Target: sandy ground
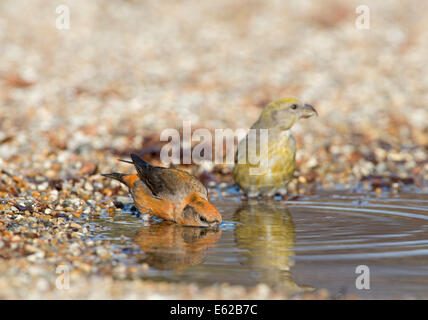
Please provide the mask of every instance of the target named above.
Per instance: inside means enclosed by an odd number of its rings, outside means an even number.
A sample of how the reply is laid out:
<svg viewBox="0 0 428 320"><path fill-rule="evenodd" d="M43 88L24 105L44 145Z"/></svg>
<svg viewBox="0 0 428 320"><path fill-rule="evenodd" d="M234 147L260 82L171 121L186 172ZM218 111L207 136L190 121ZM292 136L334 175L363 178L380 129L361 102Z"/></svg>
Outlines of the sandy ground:
<svg viewBox="0 0 428 320"><path fill-rule="evenodd" d="M70 297L99 298L241 298L283 298L289 295L285 292L276 292L264 286L252 289L215 287L205 289L192 285L171 285L143 282L137 279L144 267L126 273L132 280L125 282L111 272L116 266L107 243L91 243L89 232L72 219L113 209L112 197L126 195L126 189L99 176L98 172L129 171L130 167L115 160L135 150L156 162L159 152L159 135L165 128L181 128L184 121L191 121L193 129L249 128L258 116L262 107L272 100L285 96L295 96L314 105L320 114L318 118L300 122L293 131L298 143L298 170L290 188L293 193L313 192L317 188L352 188L358 186L381 192L386 188L398 193L405 184L428 192L428 76L428 3L419 0L403 1L366 1L371 13L370 30L361 30L355 27L357 1L192 1L85 1L81 0L61 1L70 8L70 30L59 30L55 27L57 2L42 0L0 1L0 270L0 298L50 298L63 297L54 287L56 266L60 263L73 261L76 268L76 286L69 291ZM207 184L232 183L229 166L191 166L191 170ZM93 266L103 260L106 271ZM99 292L87 288L92 287L104 287Z"/></svg>

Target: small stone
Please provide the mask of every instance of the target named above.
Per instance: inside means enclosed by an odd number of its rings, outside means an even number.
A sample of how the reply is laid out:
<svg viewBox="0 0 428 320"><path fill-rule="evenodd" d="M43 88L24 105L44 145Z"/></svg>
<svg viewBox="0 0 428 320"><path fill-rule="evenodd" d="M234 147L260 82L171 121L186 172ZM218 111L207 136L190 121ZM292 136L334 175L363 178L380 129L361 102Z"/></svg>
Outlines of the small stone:
<svg viewBox="0 0 428 320"><path fill-rule="evenodd" d="M315 157L311 157L306 164L307 167L309 168L313 168L317 166L318 164L317 159Z"/></svg>
<svg viewBox="0 0 428 320"><path fill-rule="evenodd" d="M94 189L93 185L88 181L87 181L84 186L85 190L89 191L93 191Z"/></svg>
<svg viewBox="0 0 428 320"><path fill-rule="evenodd" d="M70 222L70 227L74 229L81 229L82 227L82 226L74 222L72 222L71 224Z"/></svg>
<svg viewBox="0 0 428 320"><path fill-rule="evenodd" d="M37 251L37 252L31 255L27 256L27 260L31 262L36 262L36 261L44 258L45 257L45 253L42 251Z"/></svg>
<svg viewBox="0 0 428 320"><path fill-rule="evenodd" d="M68 190L68 191L72 189L73 185L68 181L64 181L62 184L62 189L64 190Z"/></svg>
<svg viewBox="0 0 428 320"><path fill-rule="evenodd" d="M216 187L217 183L216 181L209 181L208 183L208 187L212 187L210 188Z"/></svg>
<svg viewBox="0 0 428 320"><path fill-rule="evenodd" d="M83 163L81 168L79 172L80 175L91 175L95 174L97 170L97 166L95 163L91 162L86 162L84 163Z"/></svg>
<svg viewBox="0 0 428 320"><path fill-rule="evenodd" d="M77 243L72 243L69 248L71 253L75 256L79 255L80 253L80 245Z"/></svg>
<svg viewBox="0 0 428 320"><path fill-rule="evenodd" d="M73 232L71 235L72 238L80 238L84 236L83 233L77 232Z"/></svg>
<svg viewBox="0 0 428 320"><path fill-rule="evenodd" d="M27 244L24 246L24 250L29 253L34 253L38 251L39 249L37 247Z"/></svg>
<svg viewBox="0 0 428 320"><path fill-rule="evenodd" d="M90 272L92 268L93 267L89 264L83 263L82 262L79 266L81 270L85 271L86 272Z"/></svg>
<svg viewBox="0 0 428 320"><path fill-rule="evenodd" d="M88 205L93 208L95 208L96 204L96 201L91 199L89 200L87 200Z"/></svg>
<svg viewBox="0 0 428 320"><path fill-rule="evenodd" d="M49 183L48 182L44 182L42 183L37 186L37 190L40 191L44 191L48 189L49 185Z"/></svg>
<svg viewBox="0 0 428 320"><path fill-rule="evenodd" d="M103 247L98 247L96 250L97 255L102 258L107 258L109 255L109 253L107 249Z"/></svg>
<svg viewBox="0 0 428 320"><path fill-rule="evenodd" d="M53 202L54 200L55 202L58 198L58 194L59 194L58 190L54 189L52 190L50 190L48 194L48 199Z"/></svg>

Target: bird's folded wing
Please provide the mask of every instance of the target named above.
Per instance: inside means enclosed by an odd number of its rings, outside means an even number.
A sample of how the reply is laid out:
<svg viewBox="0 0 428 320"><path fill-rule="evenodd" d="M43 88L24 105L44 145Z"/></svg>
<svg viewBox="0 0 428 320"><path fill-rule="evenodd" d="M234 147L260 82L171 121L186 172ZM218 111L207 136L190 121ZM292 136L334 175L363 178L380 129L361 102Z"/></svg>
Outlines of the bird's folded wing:
<svg viewBox="0 0 428 320"><path fill-rule="evenodd" d="M167 172L164 172L165 168L153 166L146 162L135 154L131 154L131 158L136 169L139 177L147 186L153 194L154 196L158 196L162 193L166 191L170 193L174 193L174 192L169 184L162 176Z"/></svg>

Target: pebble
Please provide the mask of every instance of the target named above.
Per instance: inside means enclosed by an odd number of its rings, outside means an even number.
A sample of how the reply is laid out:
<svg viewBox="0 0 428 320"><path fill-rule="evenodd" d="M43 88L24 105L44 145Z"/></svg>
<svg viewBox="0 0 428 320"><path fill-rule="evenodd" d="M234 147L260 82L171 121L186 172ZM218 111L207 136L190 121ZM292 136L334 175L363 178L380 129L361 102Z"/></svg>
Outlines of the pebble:
<svg viewBox="0 0 428 320"><path fill-rule="evenodd" d="M69 248L70 252L75 256L77 256L81 253L80 249L80 245L77 243L72 243Z"/></svg>
<svg viewBox="0 0 428 320"><path fill-rule="evenodd" d="M40 191L45 191L47 190L49 186L48 182L44 182L42 183L37 186L37 190Z"/></svg>
<svg viewBox="0 0 428 320"><path fill-rule="evenodd" d="M96 252L97 255L102 258L107 258L110 254L108 250L106 248L102 247L97 247Z"/></svg>
<svg viewBox="0 0 428 320"><path fill-rule="evenodd" d="M87 181L84 186L85 190L89 191L93 191L94 189L93 185L88 181Z"/></svg>
<svg viewBox="0 0 428 320"><path fill-rule="evenodd" d="M92 175L96 173L97 169L97 165L91 162L84 162L79 172L80 175Z"/></svg>
<svg viewBox="0 0 428 320"><path fill-rule="evenodd" d="M37 251L37 252L31 255L27 256L27 260L31 262L35 262L44 258L45 257L45 253L42 251Z"/></svg>
<svg viewBox="0 0 428 320"><path fill-rule="evenodd" d="M74 222L73 222L69 224L69 228L70 227L74 229L82 229L82 226L81 225Z"/></svg>

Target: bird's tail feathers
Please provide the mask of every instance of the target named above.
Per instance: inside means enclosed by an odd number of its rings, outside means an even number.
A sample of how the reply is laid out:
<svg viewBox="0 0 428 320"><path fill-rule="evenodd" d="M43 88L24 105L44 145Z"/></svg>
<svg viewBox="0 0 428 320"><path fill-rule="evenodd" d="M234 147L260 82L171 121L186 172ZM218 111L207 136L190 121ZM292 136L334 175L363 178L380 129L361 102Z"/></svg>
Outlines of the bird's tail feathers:
<svg viewBox="0 0 428 320"><path fill-rule="evenodd" d="M133 162L128 160L122 159L118 159L119 161L130 164L133 164Z"/></svg>
<svg viewBox="0 0 428 320"><path fill-rule="evenodd" d="M120 181L120 182L125 183L123 179L127 174L119 173L113 172L115 173L104 174L100 174L103 176Z"/></svg>

